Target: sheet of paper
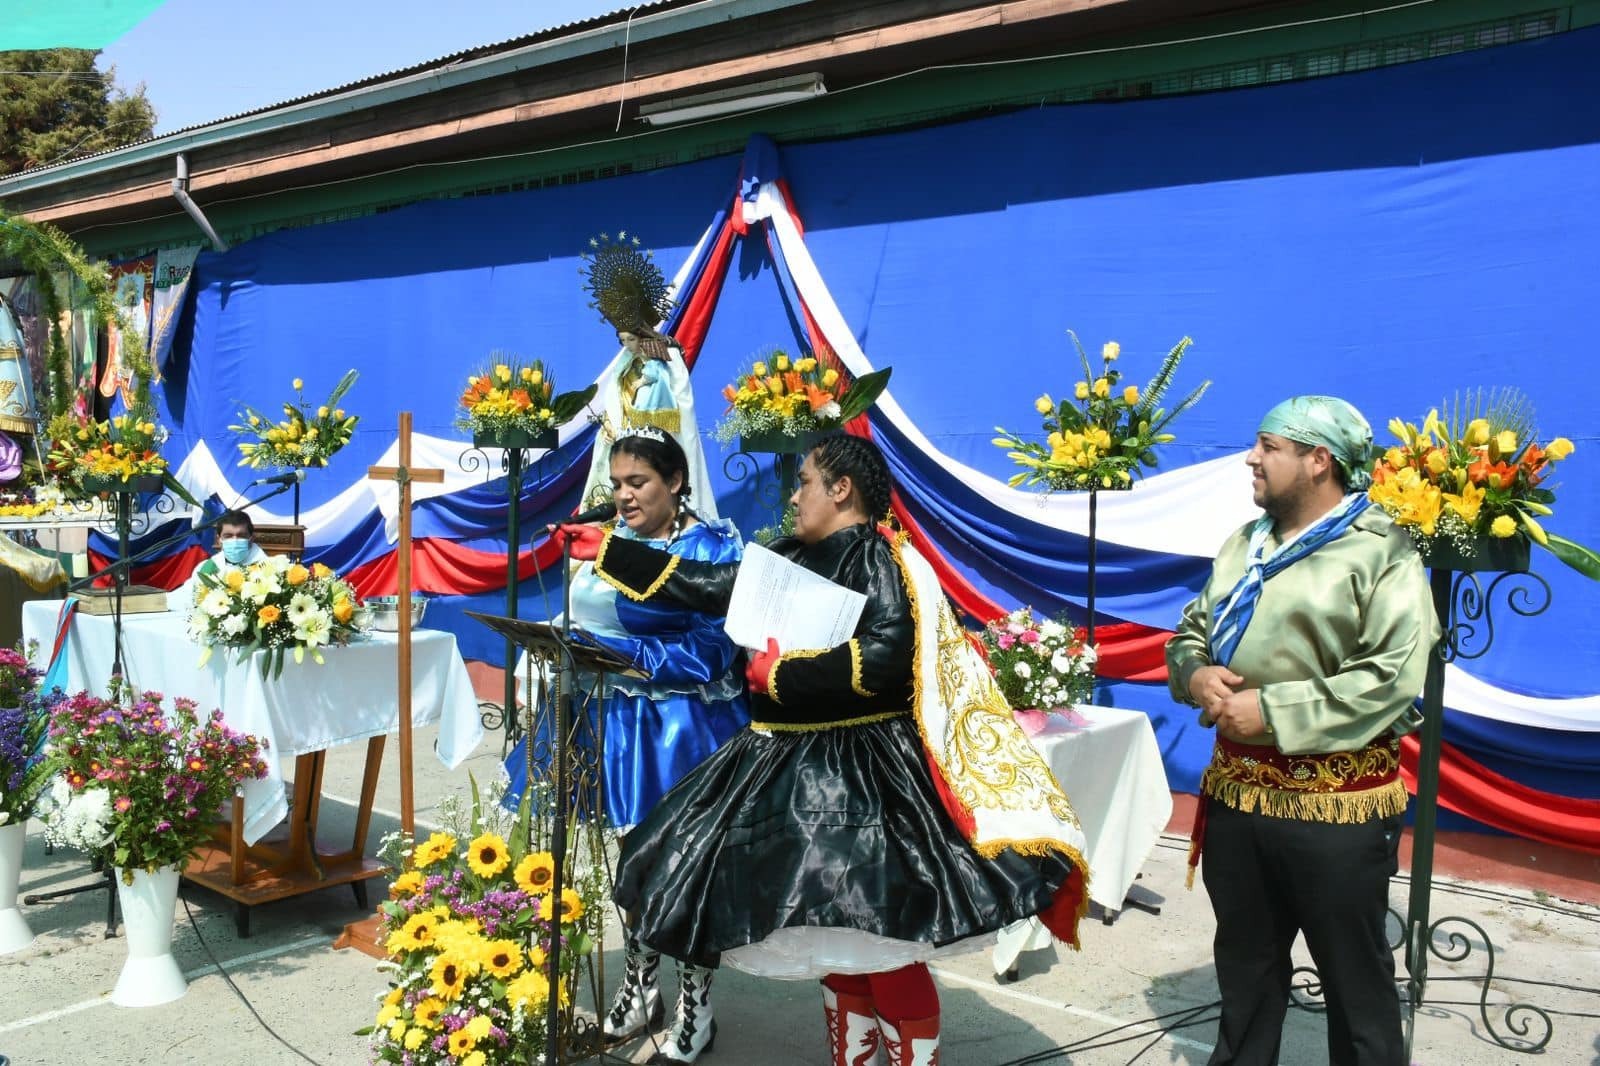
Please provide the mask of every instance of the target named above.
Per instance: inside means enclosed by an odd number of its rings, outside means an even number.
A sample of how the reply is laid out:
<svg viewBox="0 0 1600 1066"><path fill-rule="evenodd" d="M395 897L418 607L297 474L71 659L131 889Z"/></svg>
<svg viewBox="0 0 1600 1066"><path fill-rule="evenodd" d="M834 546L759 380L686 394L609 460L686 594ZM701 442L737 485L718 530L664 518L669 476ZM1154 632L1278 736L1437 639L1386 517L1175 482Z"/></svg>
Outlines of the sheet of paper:
<svg viewBox="0 0 1600 1066"><path fill-rule="evenodd" d="M768 637L776 638L780 651L828 648L847 642L854 633L866 601L864 594L847 589L756 544L747 544L734 587L724 629L735 643L756 650L765 650Z"/></svg>

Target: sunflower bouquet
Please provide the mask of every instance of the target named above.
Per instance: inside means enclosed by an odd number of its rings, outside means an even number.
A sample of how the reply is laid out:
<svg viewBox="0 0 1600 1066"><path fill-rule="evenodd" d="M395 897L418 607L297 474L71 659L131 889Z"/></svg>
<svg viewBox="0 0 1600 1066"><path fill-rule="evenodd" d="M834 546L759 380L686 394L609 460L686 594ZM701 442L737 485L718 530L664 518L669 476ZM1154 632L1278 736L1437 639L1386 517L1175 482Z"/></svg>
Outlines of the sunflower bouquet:
<svg viewBox="0 0 1600 1066"><path fill-rule="evenodd" d="M569 1007L579 968L594 950L603 912L604 891L597 875L553 895L554 861L552 854L527 847L530 804L526 800L514 818L498 806L493 795L481 797L473 781L471 809L464 815L454 803L447 803L443 829L416 843L397 837L385 841L385 857L404 869L392 883L389 899L381 905L390 987L382 998L368 1033L374 1062L426 1066L491 1066L538 1061L544 1052L546 1011L552 995ZM559 973L552 973L548 952L554 938L561 938Z"/></svg>
<svg viewBox="0 0 1600 1066"><path fill-rule="evenodd" d="M728 444L740 437L754 437L777 433L790 437L833 431L870 407L886 386L891 371L887 368L852 380L811 354L793 358L782 349L773 349L754 360L722 393L728 404L725 418L713 431L720 443Z"/></svg>
<svg viewBox="0 0 1600 1066"><path fill-rule="evenodd" d="M459 399L461 413L456 427L476 437L505 438L510 435L538 436L566 423L588 404L598 387L592 384L585 390L555 394L553 379L540 359L525 363L510 359L496 362L481 372L468 376L467 387Z"/></svg>
<svg viewBox="0 0 1600 1066"><path fill-rule="evenodd" d="M1542 520L1552 515L1555 495L1547 480L1557 464L1572 455L1575 445L1565 436L1538 442L1531 405L1517 389L1503 389L1458 396L1443 408L1430 410L1420 426L1395 418L1388 424L1398 443L1386 449L1374 463L1369 498L1407 531L1426 554L1437 541L1449 542L1462 555L1473 556L1482 542L1525 537L1592 579L1600 580L1600 554L1545 529Z"/></svg>
<svg viewBox="0 0 1600 1066"><path fill-rule="evenodd" d="M342 377L325 402L313 410L304 397L302 379L297 377L291 382L296 399L282 403L283 418L276 420L247 405L239 412L240 423L228 426L229 430L243 438L238 445L241 457L238 465L257 469L325 467L332 456L349 443L360 416L347 413L339 404L358 377L353 368Z"/></svg>
<svg viewBox="0 0 1600 1066"><path fill-rule="evenodd" d="M1171 408L1161 406L1173 376L1192 341L1186 336L1168 353L1154 377L1143 387L1121 384L1122 374L1116 365L1121 347L1115 340L1104 345L1098 372L1075 334L1069 333L1081 359L1084 378L1075 384L1073 396L1057 402L1048 393L1037 398L1034 407L1043 418L1044 442L1029 439L998 426L994 445L1009 450L1009 457L1023 469L1009 479L1010 486L1035 485L1051 490L1129 489L1135 476L1157 465L1156 448L1175 439L1166 427L1199 401L1211 383L1206 380Z"/></svg>
<svg viewBox="0 0 1600 1066"><path fill-rule="evenodd" d="M240 569L201 573L188 623L188 636L205 647L200 662L204 665L218 646L234 649L241 663L257 650L265 651L260 667L263 677L280 675L287 653L299 664L308 655L319 664L324 661L320 651L323 645L348 643L367 627L368 619L352 587L321 562L308 567L285 556L273 556Z"/></svg>

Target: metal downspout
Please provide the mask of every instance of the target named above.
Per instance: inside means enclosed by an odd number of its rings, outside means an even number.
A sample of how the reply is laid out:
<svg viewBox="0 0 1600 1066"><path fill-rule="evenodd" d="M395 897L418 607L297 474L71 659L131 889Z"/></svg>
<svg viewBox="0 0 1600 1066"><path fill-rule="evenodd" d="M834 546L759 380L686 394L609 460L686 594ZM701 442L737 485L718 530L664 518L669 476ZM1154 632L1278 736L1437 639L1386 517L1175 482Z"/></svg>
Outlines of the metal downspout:
<svg viewBox="0 0 1600 1066"><path fill-rule="evenodd" d="M173 196L202 231L209 240L214 250L218 252L227 252L229 247L217 233L197 203L193 200L188 191L189 177L187 157L186 153L177 153L176 158L176 175L171 183Z"/></svg>

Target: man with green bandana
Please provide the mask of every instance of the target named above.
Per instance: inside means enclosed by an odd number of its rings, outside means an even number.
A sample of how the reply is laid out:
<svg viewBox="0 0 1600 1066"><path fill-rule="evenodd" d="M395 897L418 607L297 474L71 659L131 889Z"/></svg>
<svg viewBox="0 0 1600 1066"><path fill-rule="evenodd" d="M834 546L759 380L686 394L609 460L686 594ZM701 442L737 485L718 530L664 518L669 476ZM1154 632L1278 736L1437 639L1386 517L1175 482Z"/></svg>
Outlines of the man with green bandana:
<svg viewBox="0 0 1600 1066"><path fill-rule="evenodd" d="M1204 855L1202 875L1217 920L1214 953L1223 1010L1211 1064L1276 1065L1292 972L1291 946L1302 932L1322 982L1327 1007L1329 1062L1337 1066L1404 1066L1405 1055L1393 957L1385 933L1389 878L1396 872L1398 841L1407 794L1399 776L1398 736L1414 727L1412 707L1438 634L1425 572L1411 542L1380 509L1368 505L1371 428L1356 408L1334 397L1300 396L1278 405L1265 415L1247 459L1261 516L1234 533L1218 552L1211 577L1165 647L1173 696L1200 708L1201 722L1218 730L1213 759L1202 778L1190 863Z"/></svg>

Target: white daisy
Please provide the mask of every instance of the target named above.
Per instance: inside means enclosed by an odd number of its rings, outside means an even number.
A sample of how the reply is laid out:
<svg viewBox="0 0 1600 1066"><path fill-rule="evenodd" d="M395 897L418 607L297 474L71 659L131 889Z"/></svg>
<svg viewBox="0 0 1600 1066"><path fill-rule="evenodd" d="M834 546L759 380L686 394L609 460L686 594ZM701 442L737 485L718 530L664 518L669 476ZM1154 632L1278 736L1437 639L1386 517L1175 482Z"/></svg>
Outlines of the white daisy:
<svg viewBox="0 0 1600 1066"><path fill-rule="evenodd" d="M317 611L317 603L314 597L301 591L291 598L288 609L288 619L293 626L300 627L311 614Z"/></svg>
<svg viewBox="0 0 1600 1066"><path fill-rule="evenodd" d="M218 619L228 614L232 605L232 598L226 590L213 588L203 594L200 600L199 607L205 614Z"/></svg>

